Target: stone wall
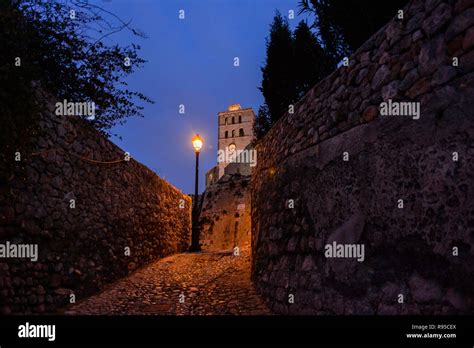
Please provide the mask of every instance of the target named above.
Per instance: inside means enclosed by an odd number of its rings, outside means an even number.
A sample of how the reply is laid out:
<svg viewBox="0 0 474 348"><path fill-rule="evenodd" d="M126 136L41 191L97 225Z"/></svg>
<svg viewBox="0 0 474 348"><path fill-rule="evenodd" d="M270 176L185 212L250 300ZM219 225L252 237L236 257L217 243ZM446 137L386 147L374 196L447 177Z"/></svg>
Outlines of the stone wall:
<svg viewBox="0 0 474 348"><path fill-rule="evenodd" d="M236 245L240 248L250 245L250 234L251 230L250 215L250 177L237 175L232 176L226 175L216 183L206 189L202 208L200 216L200 225L201 229L200 238L200 243L203 250L212 251L232 250Z"/></svg>
<svg viewBox="0 0 474 348"><path fill-rule="evenodd" d="M214 184L218 181L219 177L219 166L217 165L215 166L206 172L205 179L205 186L206 188Z"/></svg>
<svg viewBox="0 0 474 348"><path fill-rule="evenodd" d="M54 116L52 112L41 116L42 135L37 142L35 154L23 154L18 170L7 186L0 187L0 244L38 244L38 260L34 262L28 259L12 258L0 259L0 309L2 313L51 313L69 302L71 293L76 296L76 300L98 291L105 285L156 259L173 253L185 251L190 243L191 199L143 165L132 159L125 161L125 152L93 129L84 121L70 117ZM107 162L118 160L114 163L99 163L95 161Z"/></svg>
<svg viewBox="0 0 474 348"><path fill-rule="evenodd" d="M252 178L252 218L253 278L258 289L275 312L302 314L429 314L472 313L474 301L474 188L472 184L474 141L474 2L466 0L450 1L416 0L405 6L403 20L394 19L382 28L350 57L348 67L342 67L312 88L295 107L295 114L285 114L258 145L258 163ZM381 116L379 106L388 100L420 103L421 117ZM365 259L325 257L326 245L335 242L344 245L364 245Z"/></svg>

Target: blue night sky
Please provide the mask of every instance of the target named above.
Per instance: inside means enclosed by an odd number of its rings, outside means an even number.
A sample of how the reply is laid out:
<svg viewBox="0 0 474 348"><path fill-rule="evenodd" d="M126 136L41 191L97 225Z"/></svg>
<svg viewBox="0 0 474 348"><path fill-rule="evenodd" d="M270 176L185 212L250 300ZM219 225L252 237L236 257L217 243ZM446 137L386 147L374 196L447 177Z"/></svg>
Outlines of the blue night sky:
<svg viewBox="0 0 474 348"><path fill-rule="evenodd" d="M132 27L139 29L147 35L147 39L136 37L129 32L116 33L107 43L127 44L133 42L141 45L140 55L148 61L143 68L138 70L128 78L130 89L142 92L156 102L145 106L144 118L131 118L125 125L116 127L112 131L119 134L123 139L111 138L122 150L130 152L134 158L186 193L194 193L194 153L190 138L197 132L206 140L200 158L200 192L204 187L204 173L217 163L217 112L226 110L230 104L239 103L244 107L252 107L256 113L263 99L259 90L261 79L260 67L265 63L265 42L276 8L286 17L291 9L298 13L298 0L192 0L184 1L162 0L112 0L96 3L127 21L132 20ZM301 15L289 21L292 29L307 16ZM240 67L233 67L233 57L240 57ZM178 13L180 9L185 10L185 20L179 20ZM185 115L179 113L179 104L185 104Z"/></svg>

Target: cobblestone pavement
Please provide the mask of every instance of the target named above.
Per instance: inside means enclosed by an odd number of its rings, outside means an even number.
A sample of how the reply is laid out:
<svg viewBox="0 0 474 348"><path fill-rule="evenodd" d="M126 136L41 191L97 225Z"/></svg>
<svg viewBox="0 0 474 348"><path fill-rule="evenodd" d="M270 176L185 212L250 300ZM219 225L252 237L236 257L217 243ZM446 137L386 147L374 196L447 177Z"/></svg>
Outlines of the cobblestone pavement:
<svg viewBox="0 0 474 348"><path fill-rule="evenodd" d="M242 250L240 256L235 256L230 252L209 252L176 254L157 261L139 270L134 273L107 286L103 292L83 300L67 308L64 313L73 315L92 314L118 315L122 314L139 315L258 315L272 314L256 293L250 279L250 252L247 248Z"/></svg>

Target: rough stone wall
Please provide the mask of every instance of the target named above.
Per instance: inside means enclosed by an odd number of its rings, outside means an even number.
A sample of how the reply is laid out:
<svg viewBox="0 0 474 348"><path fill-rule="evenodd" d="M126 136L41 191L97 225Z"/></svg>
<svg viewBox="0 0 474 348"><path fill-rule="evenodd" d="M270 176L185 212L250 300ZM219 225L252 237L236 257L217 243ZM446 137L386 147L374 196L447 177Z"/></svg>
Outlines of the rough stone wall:
<svg viewBox="0 0 474 348"><path fill-rule="evenodd" d="M78 299L97 291L107 284L160 257L186 250L190 242L191 210L191 199L147 168L133 159L110 164L93 163L83 160L79 156L97 161L109 161L124 159L124 152L81 120L70 117L60 117L50 113L42 116L40 125L43 133L36 146L37 155L22 154L22 162L25 166L25 172L19 170L7 186L1 187L0 202L0 243L38 244L39 259L34 263L28 259L10 258L0 259L0 309L3 314L52 312L69 302L71 292ZM71 208L71 199L75 199L75 208ZM127 246L131 254L126 256Z"/></svg>
<svg viewBox="0 0 474 348"><path fill-rule="evenodd" d="M200 242L203 250L213 251L232 250L236 245L240 248L250 245L251 220L250 217L250 177L242 176L233 176L225 175L220 181L206 189L202 208L200 216L200 225L201 229Z"/></svg>
<svg viewBox="0 0 474 348"><path fill-rule="evenodd" d="M205 186L206 188L214 184L218 181L219 177L219 166L217 165L215 166L206 172L205 179Z"/></svg>
<svg viewBox="0 0 474 348"><path fill-rule="evenodd" d="M293 115L284 115L258 145L258 163L252 178L252 218L253 278L258 289L275 312L302 314L433 314L472 313L474 301L474 189L472 181L474 144L474 2L465 0L452 1L414 0L404 8L404 20L393 19L351 56L349 67L342 67L318 84L297 104ZM389 100L420 103L421 116L418 120L405 116L380 116L379 103ZM326 258L325 245L334 242L341 244L361 244L365 246L364 262L351 258ZM460 66L453 66L453 58L458 58ZM294 208L289 208L288 200L294 200Z"/></svg>

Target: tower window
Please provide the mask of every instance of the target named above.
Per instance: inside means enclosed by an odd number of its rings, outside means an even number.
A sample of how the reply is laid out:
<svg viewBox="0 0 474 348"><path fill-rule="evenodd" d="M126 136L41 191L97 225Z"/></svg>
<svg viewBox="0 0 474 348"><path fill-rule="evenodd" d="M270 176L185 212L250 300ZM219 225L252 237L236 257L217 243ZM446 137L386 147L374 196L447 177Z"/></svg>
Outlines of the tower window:
<svg viewBox="0 0 474 348"><path fill-rule="evenodd" d="M225 131L225 138L228 138L228 131Z"/></svg>
<svg viewBox="0 0 474 348"><path fill-rule="evenodd" d="M235 117L232 117L232 124L235 124Z"/></svg>
<svg viewBox="0 0 474 348"><path fill-rule="evenodd" d="M244 136L244 131L241 127L239 131L239 136L242 137Z"/></svg>
<svg viewBox="0 0 474 348"><path fill-rule="evenodd" d="M239 123L242 123L242 116L239 116Z"/></svg>
<svg viewBox="0 0 474 348"><path fill-rule="evenodd" d="M232 138L236 137L235 136L235 130L232 130Z"/></svg>

